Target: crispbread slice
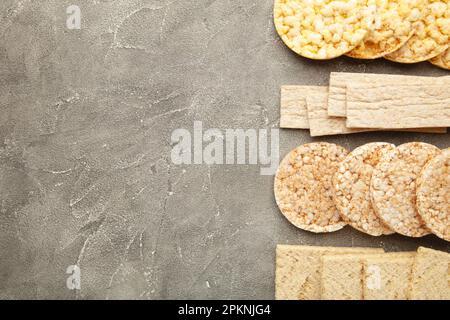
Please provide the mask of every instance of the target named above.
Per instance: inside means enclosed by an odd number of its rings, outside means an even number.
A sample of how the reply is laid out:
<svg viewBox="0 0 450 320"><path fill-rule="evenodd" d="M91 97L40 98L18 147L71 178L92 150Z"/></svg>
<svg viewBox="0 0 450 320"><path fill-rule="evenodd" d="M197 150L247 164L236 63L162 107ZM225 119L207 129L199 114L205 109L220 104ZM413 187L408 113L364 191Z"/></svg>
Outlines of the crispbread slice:
<svg viewBox="0 0 450 320"><path fill-rule="evenodd" d="M422 84L420 85L411 85L399 84L395 85L371 83L373 84L353 84L347 85L347 126L351 128L373 128L394 129L411 128L444 127L450 126L450 90L443 90L442 84L437 83L433 85Z"/></svg>
<svg viewBox="0 0 450 320"><path fill-rule="evenodd" d="M448 253L435 250L423 247L419 247L416 256L414 260L412 276L411 295L411 299L416 300L450 300L450 285L449 281L450 263L450 254Z"/></svg>
<svg viewBox="0 0 450 320"><path fill-rule="evenodd" d="M428 77L387 74L355 73L337 72L331 72L330 77L328 103L328 115L336 117L346 117L346 95L347 85L352 84L381 84L392 85L403 84L407 85L422 84L436 84L436 80L445 81L448 85L450 77Z"/></svg>
<svg viewBox="0 0 450 320"><path fill-rule="evenodd" d="M363 298L362 283L364 254L347 254L345 255L324 255L321 259L321 300L362 300Z"/></svg>
<svg viewBox="0 0 450 320"><path fill-rule="evenodd" d="M328 92L328 88L323 88L321 92L317 92L313 95L309 95L306 100L307 102L307 106L310 130L311 137L329 135L348 134L368 131L372 130L356 129L351 129L347 128L345 118L331 117L328 114L327 110Z"/></svg>
<svg viewBox="0 0 450 320"><path fill-rule="evenodd" d="M318 91L322 91L324 87L316 86L288 85L286 85L281 87L280 105L280 128L309 129L309 123L307 111L306 100L307 96L313 94Z"/></svg>
<svg viewBox="0 0 450 320"><path fill-rule="evenodd" d="M276 251L275 298L278 300L315 300L320 299L320 257L325 254L336 254L367 253L382 253L384 249L378 248L361 248L329 247L301 246L294 245L278 245Z"/></svg>
<svg viewBox="0 0 450 320"><path fill-rule="evenodd" d="M349 128L347 127L345 118L337 117L330 117L327 111L328 91L326 87L316 87L313 93L307 96L306 100L308 113L310 132L310 136L321 136L330 135L349 134L363 132L375 131L378 129ZM411 129L402 129L398 131L422 132L429 133L445 133L447 128L433 128L417 129L413 128Z"/></svg>
<svg viewBox="0 0 450 320"><path fill-rule="evenodd" d="M321 296L322 300L364 300L364 281L365 273L364 266L366 260L374 257L381 258L395 258L408 256L412 253L375 253L340 254L342 255L327 254L321 257Z"/></svg>
<svg viewBox="0 0 450 320"><path fill-rule="evenodd" d="M392 254L367 256L363 259L364 267L363 296L365 300L404 300L409 299L412 270L413 263L416 252L405 252Z"/></svg>

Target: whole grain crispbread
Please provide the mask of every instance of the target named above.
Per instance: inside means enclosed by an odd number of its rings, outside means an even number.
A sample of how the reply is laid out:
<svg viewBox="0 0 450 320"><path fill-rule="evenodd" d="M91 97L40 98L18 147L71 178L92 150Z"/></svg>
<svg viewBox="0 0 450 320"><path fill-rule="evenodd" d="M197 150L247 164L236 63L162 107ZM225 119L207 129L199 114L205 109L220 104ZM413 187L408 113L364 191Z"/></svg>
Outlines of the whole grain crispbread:
<svg viewBox="0 0 450 320"><path fill-rule="evenodd" d="M391 253L383 255L379 255L367 256L363 261L364 265L363 292L364 300L406 300L410 298L410 288L412 273L412 269L414 258L417 252L401 252L397 253Z"/></svg>
<svg viewBox="0 0 450 320"><path fill-rule="evenodd" d="M296 245L277 245L276 252L275 289L275 298L278 300L317 300L321 298L320 291L320 283L321 279L320 272L320 257L325 254L333 254L378 253L383 253L383 248L333 247L304 246Z"/></svg>
<svg viewBox="0 0 450 320"><path fill-rule="evenodd" d="M435 250L423 247L419 247L416 255L414 259L412 274L411 293L411 299L416 300L450 300L450 287L449 278L450 258L450 254L445 252Z"/></svg>

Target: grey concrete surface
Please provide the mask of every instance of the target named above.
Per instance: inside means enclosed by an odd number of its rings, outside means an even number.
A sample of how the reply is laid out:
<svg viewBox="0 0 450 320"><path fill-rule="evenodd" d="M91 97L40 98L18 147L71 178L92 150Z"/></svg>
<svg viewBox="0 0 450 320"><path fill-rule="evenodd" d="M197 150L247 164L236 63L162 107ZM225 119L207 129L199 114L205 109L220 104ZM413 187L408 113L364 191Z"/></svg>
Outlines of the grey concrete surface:
<svg viewBox="0 0 450 320"><path fill-rule="evenodd" d="M0 7L0 299L183 299L271 299L274 295L274 251L277 243L321 245L382 247L389 251L414 250L419 244L448 251L449 245L433 236L412 239L396 235L377 238L364 235L348 227L334 234L316 235L301 231L290 225L279 213L273 198L273 177L260 175L258 165L174 165L170 159L171 133L178 128L192 129L194 120L200 120L207 128L274 128L278 127L279 87L283 84L326 84L330 71L343 71L429 75L444 75L448 73L429 64L399 65L382 60L366 62L343 58L325 62L315 62L300 58L288 50L277 37L272 22L272 1L224 0L113 0L2 0ZM433 143L440 147L449 147L449 135L390 133L369 133L319 139L338 143L350 148L372 141L406 142L415 140ZM281 130L280 135L281 157L296 145L313 140L302 130ZM77 4L82 12L81 31L66 28L66 7ZM81 271L81 290L68 290L66 268L77 264Z"/></svg>

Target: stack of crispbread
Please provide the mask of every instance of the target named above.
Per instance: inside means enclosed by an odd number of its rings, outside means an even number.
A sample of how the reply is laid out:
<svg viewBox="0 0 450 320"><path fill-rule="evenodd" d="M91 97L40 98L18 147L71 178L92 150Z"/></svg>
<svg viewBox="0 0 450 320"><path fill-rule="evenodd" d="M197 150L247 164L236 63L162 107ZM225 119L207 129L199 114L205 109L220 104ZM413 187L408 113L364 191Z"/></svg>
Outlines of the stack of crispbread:
<svg viewBox="0 0 450 320"><path fill-rule="evenodd" d="M303 129L309 129L311 136L319 136L345 134L381 130L410 131L434 133L446 133L446 129L450 124L450 90L445 89L450 86L450 77L427 77L379 74L355 73L345 73L331 72L329 86L317 86L289 85L281 87L280 120L280 128Z"/></svg>
<svg viewBox="0 0 450 320"><path fill-rule="evenodd" d="M380 248L354 248L318 247L287 245L278 245L276 251L275 299L280 300L385 300L428 299L450 299L450 285L448 281L448 270L450 263L450 254L443 252L421 247L415 252L406 252L386 253Z"/></svg>

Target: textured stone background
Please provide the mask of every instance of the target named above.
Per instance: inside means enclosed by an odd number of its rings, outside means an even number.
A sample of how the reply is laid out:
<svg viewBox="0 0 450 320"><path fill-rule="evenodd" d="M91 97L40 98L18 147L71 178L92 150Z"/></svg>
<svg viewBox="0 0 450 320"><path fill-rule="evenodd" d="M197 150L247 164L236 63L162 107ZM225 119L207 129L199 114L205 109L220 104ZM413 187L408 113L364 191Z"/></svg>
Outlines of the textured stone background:
<svg viewBox="0 0 450 320"><path fill-rule="evenodd" d="M446 243L432 236L416 240L398 236L371 238L349 228L327 235L314 235L293 228L278 212L272 194L272 177L259 176L259 166L174 166L170 160L170 134L176 128L192 129L194 120L201 120L205 126L223 128L270 128L278 125L279 86L283 84L326 84L329 71L383 72L422 75L445 75L444 71L425 63L403 66L384 61L362 62L344 58L326 62L314 62L303 59L290 52L276 36L271 19L272 1L224 0L154 0L72 0L1 0L0 8L0 298L165 298L274 298L274 250L277 243L383 247L387 250L414 250L419 244L449 250ZM430 142L440 147L449 147L449 135L369 133L322 139L352 148L367 142L381 140L399 143L415 140ZM284 129L281 133L281 156L297 145L311 140L306 132ZM82 30L66 29L66 7L72 4L80 5L82 13ZM81 267L81 291L66 289L66 267L75 264Z"/></svg>

